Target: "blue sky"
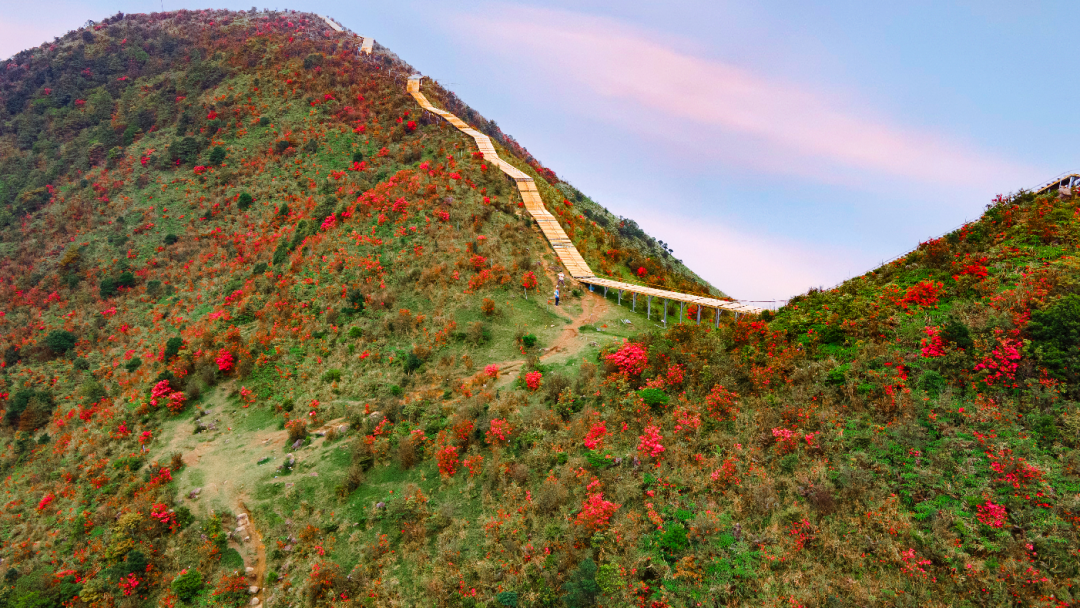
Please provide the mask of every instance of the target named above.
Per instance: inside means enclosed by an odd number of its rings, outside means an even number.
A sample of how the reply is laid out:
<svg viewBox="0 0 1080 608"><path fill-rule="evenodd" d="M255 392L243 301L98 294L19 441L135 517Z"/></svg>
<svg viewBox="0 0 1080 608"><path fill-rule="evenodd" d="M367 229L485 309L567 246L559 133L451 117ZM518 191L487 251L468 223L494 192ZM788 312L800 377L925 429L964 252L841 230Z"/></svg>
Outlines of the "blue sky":
<svg viewBox="0 0 1080 608"><path fill-rule="evenodd" d="M1080 169L1078 149L1080 86L1071 74L1079 52L1066 29L1080 17L1076 3L952 2L687 2L512 2L402 0L378 3L300 1L286 7L328 14L360 35L373 36L421 72L436 79L513 136L562 177L617 214L633 218L651 234L669 243L691 268L737 299L784 299L815 286L831 286L977 216L994 195L1032 186L1061 172ZM114 13L203 8L250 8L250 3L150 1L44 1L8 6L0 18L0 58Z"/></svg>

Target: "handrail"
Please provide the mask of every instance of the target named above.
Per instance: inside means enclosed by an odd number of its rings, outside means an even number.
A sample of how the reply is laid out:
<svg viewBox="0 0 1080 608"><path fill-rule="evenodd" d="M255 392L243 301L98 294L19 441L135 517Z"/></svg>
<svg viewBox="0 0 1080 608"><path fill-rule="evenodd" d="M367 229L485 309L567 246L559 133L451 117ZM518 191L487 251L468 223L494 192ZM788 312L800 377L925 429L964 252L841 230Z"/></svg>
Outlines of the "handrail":
<svg viewBox="0 0 1080 608"><path fill-rule="evenodd" d="M582 283L594 286L616 289L650 297L650 310L652 297L678 301L715 309L717 325L721 309L737 313L760 314L765 309L736 302L646 287L599 277L595 275L562 228L557 218L549 212L544 204L533 178L499 157L490 138L471 127L452 113L439 109L432 105L420 91L421 75L413 75L408 78L407 90L425 110L440 116L464 133L473 138L484 159L496 166L515 181L525 207L544 233L557 256L572 277ZM700 307L698 317L700 323Z"/></svg>

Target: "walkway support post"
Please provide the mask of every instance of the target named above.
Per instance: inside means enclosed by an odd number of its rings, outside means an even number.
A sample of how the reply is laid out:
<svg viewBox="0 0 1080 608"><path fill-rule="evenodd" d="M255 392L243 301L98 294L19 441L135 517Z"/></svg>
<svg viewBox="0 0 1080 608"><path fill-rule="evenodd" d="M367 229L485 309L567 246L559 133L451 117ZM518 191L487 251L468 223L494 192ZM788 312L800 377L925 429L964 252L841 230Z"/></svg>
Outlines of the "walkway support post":
<svg viewBox="0 0 1080 608"><path fill-rule="evenodd" d="M664 300L664 304L663 323L665 328L667 328L667 316L668 300L666 299Z"/></svg>
<svg viewBox="0 0 1080 608"><path fill-rule="evenodd" d="M685 318L684 308L685 306L685 302L680 301L680 311L679 324L682 324Z"/></svg>
<svg viewBox="0 0 1080 608"><path fill-rule="evenodd" d="M701 317L701 313L702 307L699 303L699 305L697 305L697 325L700 325Z"/></svg>
<svg viewBox="0 0 1080 608"><path fill-rule="evenodd" d="M619 291L618 289L618 305L621 306L621 300L622 292L624 292L620 289Z"/></svg>
<svg viewBox="0 0 1080 608"><path fill-rule="evenodd" d="M651 304L652 296L650 295L651 296L647 296L647 319L651 320Z"/></svg>
<svg viewBox="0 0 1080 608"><path fill-rule="evenodd" d="M720 316L720 309L718 308L716 309L715 318L715 327L717 330L719 326Z"/></svg>
<svg viewBox="0 0 1080 608"><path fill-rule="evenodd" d="M632 311L636 313L636 292L632 292Z"/></svg>

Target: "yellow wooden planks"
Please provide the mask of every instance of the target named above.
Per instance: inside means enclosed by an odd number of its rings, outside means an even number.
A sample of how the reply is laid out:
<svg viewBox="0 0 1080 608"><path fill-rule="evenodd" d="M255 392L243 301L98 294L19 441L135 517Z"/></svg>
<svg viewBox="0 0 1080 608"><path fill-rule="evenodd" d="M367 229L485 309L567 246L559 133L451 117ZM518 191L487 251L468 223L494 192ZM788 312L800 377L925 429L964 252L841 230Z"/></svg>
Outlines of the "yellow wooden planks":
<svg viewBox="0 0 1080 608"><path fill-rule="evenodd" d="M556 217L547 210L533 178L499 157L489 137L479 132L449 112L435 108L420 91L420 76L410 76L407 85L407 90L422 108L438 115L463 132L473 138L485 158L515 181L525 207L549 242L560 261L574 279L586 284L699 305L705 307L739 313L760 314L763 309L730 301L664 290L596 277L567 235Z"/></svg>
<svg viewBox="0 0 1080 608"><path fill-rule="evenodd" d="M338 32L342 32L343 28L333 20L327 17L322 15L317 15L321 18L333 29Z"/></svg>

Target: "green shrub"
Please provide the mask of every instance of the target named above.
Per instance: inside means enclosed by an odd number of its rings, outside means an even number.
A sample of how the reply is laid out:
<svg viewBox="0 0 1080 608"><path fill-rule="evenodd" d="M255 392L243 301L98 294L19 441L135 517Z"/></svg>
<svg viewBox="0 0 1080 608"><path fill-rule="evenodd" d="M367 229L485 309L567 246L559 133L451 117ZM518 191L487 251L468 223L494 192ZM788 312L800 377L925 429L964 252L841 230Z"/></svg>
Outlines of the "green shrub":
<svg viewBox="0 0 1080 608"><path fill-rule="evenodd" d="M279 266L284 263L288 255L288 246L285 240L281 240L276 248L272 258L272 265Z"/></svg>
<svg viewBox="0 0 1080 608"><path fill-rule="evenodd" d="M405 359L404 366L406 374L411 374L418 369L422 364L422 360L413 352L409 352Z"/></svg>
<svg viewBox="0 0 1080 608"><path fill-rule="evenodd" d="M592 467L601 470L613 466L614 462L614 458L607 458L611 455L610 451L602 452L594 450L586 450L586 459Z"/></svg>
<svg viewBox="0 0 1080 608"><path fill-rule="evenodd" d="M931 397L936 397L947 384L946 378L936 371L928 370L919 377L917 385Z"/></svg>
<svg viewBox="0 0 1080 608"><path fill-rule="evenodd" d="M563 587L564 592L563 601L567 608L584 608L594 606L600 590L596 580L597 566L591 558L585 558L571 575Z"/></svg>
<svg viewBox="0 0 1080 608"><path fill-rule="evenodd" d="M181 601L188 603L197 596L204 586L204 582L201 573L197 570L193 569L189 571L185 570L173 580L170 586L173 591Z"/></svg>
<svg viewBox="0 0 1080 608"><path fill-rule="evenodd" d="M347 336L351 339L360 339L363 335L363 329L357 326L354 326L349 329Z"/></svg>
<svg viewBox="0 0 1080 608"><path fill-rule="evenodd" d="M100 283L100 295L104 298L112 297L119 293L119 288L130 288L135 286L135 277L131 272L126 271L115 277L107 277L102 279Z"/></svg>
<svg viewBox="0 0 1080 608"><path fill-rule="evenodd" d="M850 364L845 363L830 370L826 376L826 383L835 386L841 386L845 384L846 380L846 373L850 368Z"/></svg>
<svg viewBox="0 0 1080 608"><path fill-rule="evenodd" d="M323 375L323 380L326 382L336 382L340 380L342 376L342 373L340 369L333 368L326 371Z"/></svg>
<svg viewBox="0 0 1080 608"><path fill-rule="evenodd" d="M176 243L178 239L177 235L171 233L164 236L164 243L166 246L170 246Z"/></svg>
<svg viewBox="0 0 1080 608"><path fill-rule="evenodd" d="M533 334L525 334L525 335L521 337L521 343L527 348L531 348L536 345L537 341L537 337Z"/></svg>
<svg viewBox="0 0 1080 608"><path fill-rule="evenodd" d="M170 148L170 152L172 156L173 160L180 160L183 164L194 165L197 163L200 146L197 140L192 137L186 137L174 143Z"/></svg>
<svg viewBox="0 0 1080 608"><path fill-rule="evenodd" d="M946 344L951 343L955 343L960 349L970 350L974 344L967 327L963 324L954 320L947 323L942 329L941 335L942 339Z"/></svg>
<svg viewBox="0 0 1080 608"><path fill-rule="evenodd" d="M126 363L124 367L130 373L131 373L138 369L142 364L142 359L138 357L134 357Z"/></svg>
<svg viewBox="0 0 1080 608"><path fill-rule="evenodd" d="M352 155L352 161L355 162L362 162L364 159L364 155L363 153L359 151L355 151Z"/></svg>
<svg viewBox="0 0 1080 608"><path fill-rule="evenodd" d="M218 166L225 160L227 153L224 147L216 146L210 152L208 159L211 166Z"/></svg>
<svg viewBox="0 0 1080 608"><path fill-rule="evenodd" d="M504 591L496 594L496 599L499 604L508 608L517 608L518 604L518 594L513 591Z"/></svg>
<svg viewBox="0 0 1080 608"><path fill-rule="evenodd" d="M1080 295L1070 293L1045 309L1033 311L1027 329L1033 344L1036 357L1055 377L1072 382L1080 379Z"/></svg>
<svg viewBox="0 0 1080 608"><path fill-rule="evenodd" d="M253 202L253 198L251 194L247 192L243 192L238 199L238 206L241 210L245 210L251 206Z"/></svg>
<svg viewBox="0 0 1080 608"><path fill-rule="evenodd" d="M359 289L353 288L348 291L347 296L346 305L343 310L343 312L350 313L360 313L364 311L364 295Z"/></svg>
<svg viewBox="0 0 1080 608"><path fill-rule="evenodd" d="M659 547L666 561L673 563L679 554L686 550L689 546L688 536L686 527L680 522L676 522L667 526L659 538Z"/></svg>
<svg viewBox="0 0 1080 608"><path fill-rule="evenodd" d="M10 425L14 425L20 422L20 418L27 412L30 418L31 426L35 429L46 423L55 406L54 398L51 392L44 390L40 391L32 389L22 389L12 394L6 407L5 422Z"/></svg>
<svg viewBox="0 0 1080 608"><path fill-rule="evenodd" d="M173 337L166 341L165 348L163 354L165 363L167 362L177 355L183 346L183 339L179 337Z"/></svg>
<svg viewBox="0 0 1080 608"><path fill-rule="evenodd" d="M667 404L669 400L669 396L661 390L656 388L647 388L639 391L638 393L645 403L651 407L656 406L662 406Z"/></svg>
<svg viewBox="0 0 1080 608"><path fill-rule="evenodd" d="M45 343L49 350L58 355L64 354L73 348L77 342L77 336L71 332L64 330L54 330L47 335L45 339Z"/></svg>
<svg viewBox="0 0 1080 608"><path fill-rule="evenodd" d="M270 121L269 117L265 116L262 116L259 120L259 126L263 126L264 127L269 125L271 121Z"/></svg>

